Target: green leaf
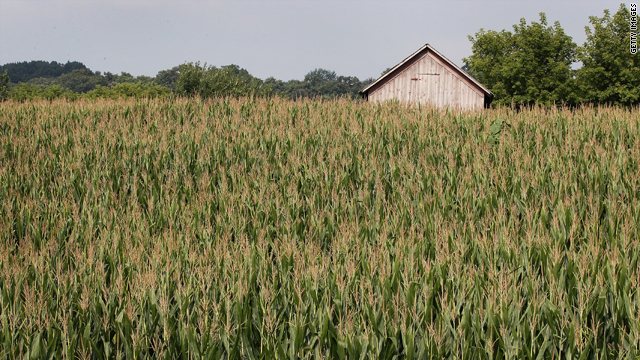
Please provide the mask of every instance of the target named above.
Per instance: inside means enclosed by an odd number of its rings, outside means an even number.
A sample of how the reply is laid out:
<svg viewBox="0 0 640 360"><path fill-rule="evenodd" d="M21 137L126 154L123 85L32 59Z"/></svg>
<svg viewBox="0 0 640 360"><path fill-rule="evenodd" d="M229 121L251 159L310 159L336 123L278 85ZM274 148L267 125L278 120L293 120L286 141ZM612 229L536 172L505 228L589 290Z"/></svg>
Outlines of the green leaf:
<svg viewBox="0 0 640 360"><path fill-rule="evenodd" d="M119 314L116 317L116 322L118 323L122 323L124 315L124 310L121 310Z"/></svg>
<svg viewBox="0 0 640 360"><path fill-rule="evenodd" d="M38 332L34 338L33 338L31 346L31 359L35 359L39 357L40 356L41 344L41 332Z"/></svg>

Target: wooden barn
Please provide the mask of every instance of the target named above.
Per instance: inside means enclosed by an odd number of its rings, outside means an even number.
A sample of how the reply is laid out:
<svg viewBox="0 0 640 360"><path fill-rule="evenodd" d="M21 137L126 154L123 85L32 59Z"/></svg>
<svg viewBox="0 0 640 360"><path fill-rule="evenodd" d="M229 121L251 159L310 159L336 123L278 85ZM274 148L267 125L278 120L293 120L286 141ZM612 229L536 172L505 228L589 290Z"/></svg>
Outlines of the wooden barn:
<svg viewBox="0 0 640 360"><path fill-rule="evenodd" d="M493 94L476 80L428 44L421 48L394 67L360 92L363 97L371 101L384 101L392 99L396 99L402 102L408 102L424 104L432 104L438 107L450 107L464 110L488 107L493 99Z"/></svg>

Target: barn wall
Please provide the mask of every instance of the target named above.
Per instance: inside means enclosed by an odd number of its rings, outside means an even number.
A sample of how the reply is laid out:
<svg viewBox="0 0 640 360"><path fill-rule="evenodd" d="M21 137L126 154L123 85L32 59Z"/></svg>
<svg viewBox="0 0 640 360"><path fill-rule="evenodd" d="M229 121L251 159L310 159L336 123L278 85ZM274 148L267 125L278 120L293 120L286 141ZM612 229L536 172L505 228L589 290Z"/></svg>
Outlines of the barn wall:
<svg viewBox="0 0 640 360"><path fill-rule="evenodd" d="M368 96L370 101L383 101L393 99L397 99L402 102L409 102L425 104L432 104L439 107L453 107L463 109L484 108L484 93L468 80L458 74L455 70L432 54L427 52L404 69L399 69L398 73L379 87L371 91Z"/></svg>

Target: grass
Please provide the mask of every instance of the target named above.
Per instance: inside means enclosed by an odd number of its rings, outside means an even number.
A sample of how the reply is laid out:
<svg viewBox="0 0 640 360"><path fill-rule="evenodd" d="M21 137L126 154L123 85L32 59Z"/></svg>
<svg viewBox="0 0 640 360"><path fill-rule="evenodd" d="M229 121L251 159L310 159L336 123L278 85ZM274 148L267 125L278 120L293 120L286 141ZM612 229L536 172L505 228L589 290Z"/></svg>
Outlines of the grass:
<svg viewBox="0 0 640 360"><path fill-rule="evenodd" d="M637 359L640 355L640 109L612 108L489 110L459 114L443 110L347 101L293 101L274 99L85 100L0 104L0 353L3 358L108 359L128 358L338 359L443 359Z"/></svg>

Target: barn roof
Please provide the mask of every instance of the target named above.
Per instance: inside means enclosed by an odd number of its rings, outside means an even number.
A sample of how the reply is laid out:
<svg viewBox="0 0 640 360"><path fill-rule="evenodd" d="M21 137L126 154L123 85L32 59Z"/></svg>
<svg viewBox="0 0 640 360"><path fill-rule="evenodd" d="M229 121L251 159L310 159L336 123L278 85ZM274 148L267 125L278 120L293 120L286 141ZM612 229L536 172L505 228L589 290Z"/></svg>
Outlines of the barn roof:
<svg viewBox="0 0 640 360"><path fill-rule="evenodd" d="M440 53L427 43L422 47L398 64L375 81L360 91L360 94L366 94L372 88L378 84L386 81L394 76L397 69L401 68L404 64L412 62L418 59L418 55L422 54L426 50L435 54L453 68L460 72L460 74L480 88L484 93L490 97L493 97L493 93L474 78Z"/></svg>

